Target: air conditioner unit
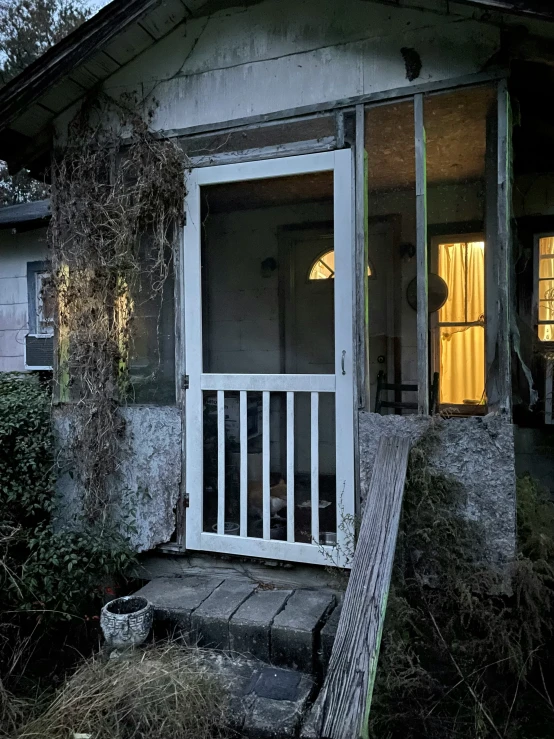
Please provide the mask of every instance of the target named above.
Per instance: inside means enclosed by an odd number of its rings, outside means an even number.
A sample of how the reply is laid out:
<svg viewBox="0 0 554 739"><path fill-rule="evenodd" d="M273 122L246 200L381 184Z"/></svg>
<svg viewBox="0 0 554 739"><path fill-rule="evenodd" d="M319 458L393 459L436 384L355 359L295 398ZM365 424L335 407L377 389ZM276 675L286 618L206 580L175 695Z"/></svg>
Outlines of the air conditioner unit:
<svg viewBox="0 0 554 739"><path fill-rule="evenodd" d="M26 369L37 370L52 370L53 364L54 340L52 335L27 335L25 339L25 365Z"/></svg>

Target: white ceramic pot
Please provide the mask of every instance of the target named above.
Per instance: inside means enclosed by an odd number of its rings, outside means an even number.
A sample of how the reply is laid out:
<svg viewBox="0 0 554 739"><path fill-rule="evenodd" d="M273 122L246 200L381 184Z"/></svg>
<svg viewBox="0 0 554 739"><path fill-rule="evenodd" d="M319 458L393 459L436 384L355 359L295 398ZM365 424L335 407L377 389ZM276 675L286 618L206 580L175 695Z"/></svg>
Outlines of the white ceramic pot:
<svg viewBox="0 0 554 739"><path fill-rule="evenodd" d="M101 628L108 646L117 649L135 646L144 642L148 636L153 622L153 606L147 599L140 596L124 596L111 601L102 608L100 619Z"/></svg>

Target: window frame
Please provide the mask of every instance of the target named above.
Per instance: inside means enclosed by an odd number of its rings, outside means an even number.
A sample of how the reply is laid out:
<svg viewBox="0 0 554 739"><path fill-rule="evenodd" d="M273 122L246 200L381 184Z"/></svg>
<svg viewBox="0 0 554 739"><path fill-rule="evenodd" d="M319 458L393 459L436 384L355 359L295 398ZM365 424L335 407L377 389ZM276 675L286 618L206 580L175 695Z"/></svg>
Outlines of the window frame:
<svg viewBox="0 0 554 739"><path fill-rule="evenodd" d="M554 328L554 320L550 321L539 320L539 287L541 279L540 276L540 263L541 259L540 252L540 240L544 238L554 238L554 230L547 232L543 232L534 234L533 241L534 245L533 262L533 312L535 331L535 336L537 341L541 347L549 347L554 345L554 341L544 341L539 338L539 326L544 325L552 325ZM554 255L548 258L554 259ZM543 278L546 279L553 279L551 278Z"/></svg>
<svg viewBox="0 0 554 739"><path fill-rule="evenodd" d="M51 338L54 334L54 321L52 320L48 330L40 330L40 324L49 324L41 315L42 304L38 287L43 275L52 276L46 261L32 261L27 263L27 293L28 315L28 331L27 335L36 338Z"/></svg>
<svg viewBox="0 0 554 739"><path fill-rule="evenodd" d="M38 288L40 276L44 274L51 275L47 262L43 260L38 261L28 261L26 264L27 286L27 332L25 337L24 350L24 365L26 370L33 371L53 371L53 365L29 365L27 359L27 340L28 338L54 342L54 321L52 321L48 331L40 331L39 322L39 308L40 302Z"/></svg>
<svg viewBox="0 0 554 739"><path fill-rule="evenodd" d="M486 235L484 231L472 231L462 233L444 233L433 235L430 240L431 250L428 270L438 275L438 265L439 245L446 243L465 243L484 242L486 251ZM439 394L441 381L440 370L440 327L445 326L482 325L477 322L470 322L448 323L439 321L439 311L434 311L429 318L431 337L431 362L432 372L439 372ZM448 403L440 403L439 395L439 409L451 408L460 409L464 415L485 415L488 411L488 404L486 394L486 365L485 369L485 403L476 405L464 405ZM485 277L484 294L485 299L484 304L485 309L483 326L485 347L485 366L486 364L486 340L487 326L486 303L486 275Z"/></svg>

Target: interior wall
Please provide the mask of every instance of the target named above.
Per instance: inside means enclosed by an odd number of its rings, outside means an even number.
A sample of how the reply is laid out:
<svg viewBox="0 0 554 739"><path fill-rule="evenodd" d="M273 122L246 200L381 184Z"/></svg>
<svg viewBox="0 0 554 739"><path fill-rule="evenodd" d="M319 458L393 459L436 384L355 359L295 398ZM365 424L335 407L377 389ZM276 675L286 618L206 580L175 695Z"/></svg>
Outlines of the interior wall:
<svg viewBox="0 0 554 739"><path fill-rule="evenodd" d="M279 323L279 269L263 274L261 264L266 258L279 262L279 229L285 226L333 222L333 203L306 203L295 206L283 206L245 210L210 215L205 227L206 240L204 252L204 267L209 295L209 314L206 318L205 343L205 361L211 372L226 372L231 365L234 372L261 373L280 373L281 362ZM222 261L226 269L219 268Z"/></svg>
<svg viewBox="0 0 554 739"><path fill-rule="evenodd" d="M44 260L47 256L46 228L14 234L9 230L0 230L0 371L25 371L24 358L25 337L28 331L27 262Z"/></svg>

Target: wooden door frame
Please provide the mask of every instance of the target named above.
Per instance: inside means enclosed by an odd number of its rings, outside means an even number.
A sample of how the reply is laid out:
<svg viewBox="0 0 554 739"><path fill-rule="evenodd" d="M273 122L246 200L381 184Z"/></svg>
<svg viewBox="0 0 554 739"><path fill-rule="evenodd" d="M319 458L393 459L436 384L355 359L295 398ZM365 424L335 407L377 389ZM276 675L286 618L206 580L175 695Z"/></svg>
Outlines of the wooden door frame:
<svg viewBox="0 0 554 739"><path fill-rule="evenodd" d="M186 490L189 502L186 519L186 548L233 554L324 564L336 558L338 564L347 564L343 560L349 534L341 524L341 520L350 521L355 511L354 443L355 420L354 411L354 392L355 374L354 351L353 289L354 229L353 156L349 149L268 160L229 164L189 170L186 175L185 225L183 231L182 277L184 288L185 336L185 371L190 378L185 405L186 434ZM335 252L340 248L340 274L337 268L337 282L344 287L335 293L335 351L334 374L317 376L305 375L230 375L203 373L201 255L201 202L200 191L202 186L298 175L326 171L333 171ZM241 536L234 536L208 533L203 530L203 465L201 451L203 447L203 390L215 390L222 393L227 390L274 392L335 392L336 438L341 439L349 453L337 454L337 549L289 541L278 541L269 539L269 521L262 540L244 535L243 518L245 506L241 487ZM264 509L266 496L269 511L269 479L264 475Z"/></svg>

